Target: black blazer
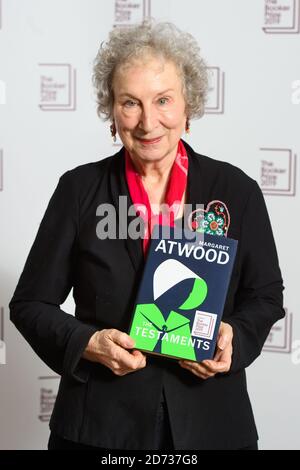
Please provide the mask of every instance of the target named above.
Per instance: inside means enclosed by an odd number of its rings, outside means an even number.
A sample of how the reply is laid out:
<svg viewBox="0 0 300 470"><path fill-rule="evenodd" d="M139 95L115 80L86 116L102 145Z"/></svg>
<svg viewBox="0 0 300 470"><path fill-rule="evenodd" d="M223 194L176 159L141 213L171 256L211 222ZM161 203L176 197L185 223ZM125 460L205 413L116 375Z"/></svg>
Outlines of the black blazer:
<svg viewBox="0 0 300 470"><path fill-rule="evenodd" d="M112 239L100 240L96 235L96 226L100 219L95 212L100 203L112 203L118 208L118 195L128 195L128 206L130 199L124 172L124 146L116 154L98 161L82 165L62 175L49 203L10 304L11 319L39 357L62 378L50 424L51 430L67 439L86 444L113 449L153 449L155 420L162 390L164 390L169 412L175 449L234 449L252 444L258 437L247 391L245 370L259 355L272 325L283 316L282 297L283 286L272 232L263 196L256 182L232 165L197 154L187 143L183 141L188 154L189 164L187 203L206 204L215 199L223 201L229 209L231 220L228 236L239 240L238 251L224 311L224 321L232 325L234 333L232 366L229 372L204 381L180 367L177 360L148 355L146 368L121 377L102 365L84 360L81 356L92 334L101 328L115 328L128 332L133 305L144 264L141 240ZM72 288L76 307L75 318L59 309Z"/></svg>

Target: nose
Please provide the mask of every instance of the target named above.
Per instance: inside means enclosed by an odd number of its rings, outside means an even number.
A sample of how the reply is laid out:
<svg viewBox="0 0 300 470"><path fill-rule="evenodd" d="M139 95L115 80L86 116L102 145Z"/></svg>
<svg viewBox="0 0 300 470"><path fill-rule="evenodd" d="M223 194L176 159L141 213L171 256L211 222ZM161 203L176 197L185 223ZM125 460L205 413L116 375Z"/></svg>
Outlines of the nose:
<svg viewBox="0 0 300 470"><path fill-rule="evenodd" d="M147 106L143 106L142 112L141 113L139 125L140 129L142 129L145 134L150 134L155 127L157 126L158 118L156 111L151 105Z"/></svg>

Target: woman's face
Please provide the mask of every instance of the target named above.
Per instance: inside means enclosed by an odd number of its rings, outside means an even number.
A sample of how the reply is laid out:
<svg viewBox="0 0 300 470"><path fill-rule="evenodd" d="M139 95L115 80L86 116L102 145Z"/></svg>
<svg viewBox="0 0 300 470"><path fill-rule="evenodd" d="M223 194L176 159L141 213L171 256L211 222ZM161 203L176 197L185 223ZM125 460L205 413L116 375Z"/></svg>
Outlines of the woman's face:
<svg viewBox="0 0 300 470"><path fill-rule="evenodd" d="M177 146L185 127L186 121L185 102L182 90L182 82L175 65L173 62L151 57L147 60L136 60L116 70L113 81L114 103L113 112L117 131L125 147L134 158L145 162L158 161L168 156L176 155ZM150 140L160 138L154 142Z"/></svg>

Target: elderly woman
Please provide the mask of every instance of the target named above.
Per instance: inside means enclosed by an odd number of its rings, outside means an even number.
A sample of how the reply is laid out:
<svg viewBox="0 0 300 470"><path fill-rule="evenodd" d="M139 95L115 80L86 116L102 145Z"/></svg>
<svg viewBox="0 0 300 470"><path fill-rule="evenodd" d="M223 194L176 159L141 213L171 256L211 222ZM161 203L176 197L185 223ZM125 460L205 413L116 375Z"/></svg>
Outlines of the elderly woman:
<svg viewBox="0 0 300 470"><path fill-rule="evenodd" d="M206 67L199 53L199 47L193 37L169 23L156 23L149 20L130 28L115 28L110 34L108 42L101 46L95 62L94 81L97 91L98 114L111 122L110 128L113 139L118 134L124 146L114 155L75 168L62 175L47 208L10 305L11 319L41 359L62 378L50 424L49 449L256 449L258 437L246 386L245 368L257 358L274 322L283 317L282 296L283 285L270 223L262 194L256 182L232 165L197 154L180 136L190 130L190 120L203 115L207 86ZM186 224L189 219L191 229L197 229L197 221L183 216L183 204L204 204L204 214L217 212L216 200L224 207L227 222L221 229L208 221L205 230L239 240L238 252L229 288L214 358L200 363L144 354L134 348L134 342L128 334L135 299L143 270L153 222L162 223L165 211L159 209L162 203L174 208L174 224ZM132 211L123 223L124 207L119 204L119 196L127 197L126 211L133 204L135 208L145 206L149 211L135 213L144 224L143 236L136 238L123 236L133 218ZM103 203L112 205L116 212L114 236L99 236L98 223L104 218ZM59 309L72 288L76 306L75 317Z"/></svg>

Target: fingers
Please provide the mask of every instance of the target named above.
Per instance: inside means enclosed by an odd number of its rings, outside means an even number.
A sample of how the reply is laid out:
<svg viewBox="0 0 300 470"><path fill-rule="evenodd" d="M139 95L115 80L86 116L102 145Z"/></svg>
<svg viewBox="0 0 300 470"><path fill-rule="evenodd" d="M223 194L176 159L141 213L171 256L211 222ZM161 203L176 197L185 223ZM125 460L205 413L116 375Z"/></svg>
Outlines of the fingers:
<svg viewBox="0 0 300 470"><path fill-rule="evenodd" d="M199 363L190 361L179 361L180 366L188 370L197 376L205 380L206 379L214 376L218 373L224 373L230 371L232 352L232 347L230 343L224 351L218 350L213 360L205 360Z"/></svg>
<svg viewBox="0 0 300 470"><path fill-rule="evenodd" d="M146 356L139 351L135 350L133 352L129 352L125 350L118 346L116 346L116 355L115 359L121 368L125 370L131 370L133 371L145 367L146 363Z"/></svg>
<svg viewBox="0 0 300 470"><path fill-rule="evenodd" d="M124 363L124 369L125 373L130 373L141 369L145 367L146 365L146 357L142 352L137 350L133 350L130 354L135 357L136 361L135 365L134 363L129 369L126 365L126 363Z"/></svg>
<svg viewBox="0 0 300 470"><path fill-rule="evenodd" d="M213 360L209 360L203 361L204 363L204 367L206 367L208 371L209 371L215 374L218 373L223 373L228 371L230 366L230 361L226 360L226 359L223 354L218 361Z"/></svg>
<svg viewBox="0 0 300 470"><path fill-rule="evenodd" d="M107 330L107 340L110 342L109 347L109 355L107 363L108 367L117 375L124 375L131 372L138 370L146 366L146 356L140 351L136 350L130 351L125 350L134 348L134 340L130 336L125 333L115 329L110 329L112 330Z"/></svg>
<svg viewBox="0 0 300 470"><path fill-rule="evenodd" d="M202 363L193 363L189 361L179 361L180 366L185 369L186 369L191 372L198 377L204 379L204 380L214 376L215 374L202 365Z"/></svg>

